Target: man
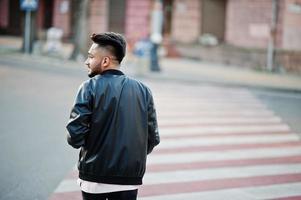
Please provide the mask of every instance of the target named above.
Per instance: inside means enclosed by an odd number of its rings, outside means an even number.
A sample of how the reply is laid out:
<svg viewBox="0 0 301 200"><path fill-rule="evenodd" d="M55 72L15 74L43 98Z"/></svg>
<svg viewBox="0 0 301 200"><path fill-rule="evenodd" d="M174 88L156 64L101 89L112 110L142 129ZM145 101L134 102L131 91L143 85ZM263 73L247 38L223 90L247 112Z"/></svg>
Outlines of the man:
<svg viewBox="0 0 301 200"><path fill-rule="evenodd" d="M145 85L137 81L126 76L119 70L121 62L125 55L126 49L126 43L122 35L110 32L111 33L95 34L91 36L93 43L88 53L88 57L85 63L89 70L88 75L90 79L82 83L77 94L67 127L68 132L67 139L68 143L75 148L80 148L79 159L78 164L79 176L78 182L81 188L83 199L95 199L99 200L103 199L114 200L133 200L137 198L138 186L142 184L142 179L145 171L146 161L146 157L160 141L154 104L151 92Z"/></svg>

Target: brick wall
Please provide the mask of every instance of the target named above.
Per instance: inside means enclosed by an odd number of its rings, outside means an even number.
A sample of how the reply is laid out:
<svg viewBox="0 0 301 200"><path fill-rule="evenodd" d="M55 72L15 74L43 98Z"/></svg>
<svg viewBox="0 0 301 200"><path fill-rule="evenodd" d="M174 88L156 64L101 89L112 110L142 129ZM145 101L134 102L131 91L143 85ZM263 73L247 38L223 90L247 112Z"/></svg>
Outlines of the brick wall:
<svg viewBox="0 0 301 200"><path fill-rule="evenodd" d="M40 31L43 27L42 28L43 24L45 10L43 9L45 9L44 5L44 1L39 1L38 6L38 8L36 12L37 12L37 16L36 23L38 31Z"/></svg>
<svg viewBox="0 0 301 200"><path fill-rule="evenodd" d="M285 3L284 13L283 20L283 36L282 40L284 49L295 50L301 50L301 0L286 0Z"/></svg>
<svg viewBox="0 0 301 200"><path fill-rule="evenodd" d="M90 18L88 23L89 25L89 34L96 33L104 32L107 31L108 22L107 18L108 14L107 4L107 0L95 0L90 2ZM53 26L62 29L64 32L64 37L69 37L71 32L71 13L72 15L71 8L71 0L66 0L69 1L69 8L68 12L64 13L61 12L60 7L62 2L67 1L65 0L54 0L54 5L53 22Z"/></svg>
<svg viewBox="0 0 301 200"><path fill-rule="evenodd" d="M90 8L90 18L89 22L90 26L90 33L99 33L104 32L108 30L108 4L107 0L93 0L95 1L91 1Z"/></svg>
<svg viewBox="0 0 301 200"><path fill-rule="evenodd" d="M145 37L149 34L150 28L150 19L151 5L152 1L150 0L142 0L144 1L138 0L127 0L126 9L126 13L125 32L126 36L129 41L134 41L143 37Z"/></svg>
<svg viewBox="0 0 301 200"><path fill-rule="evenodd" d="M244 0L228 0L226 16L226 35L225 39L227 43L234 45L246 47L251 47L264 48L267 46L270 32L270 27L272 16L272 0L254 0L250 1Z"/></svg>
<svg viewBox="0 0 301 200"><path fill-rule="evenodd" d="M54 4L53 19L53 26L57 28L59 28L63 30L63 37L69 37L71 30L70 24L71 10L71 4L70 0L54 0ZM69 9L67 12L63 13L60 11L63 11L59 8L61 8L61 4L65 1L69 2Z"/></svg>
<svg viewBox="0 0 301 200"><path fill-rule="evenodd" d="M5 28L8 26L9 20L8 22L9 18L8 20L9 16L9 5L8 0L0 0L0 26L1 28Z"/></svg>
<svg viewBox="0 0 301 200"><path fill-rule="evenodd" d="M194 42L197 40L200 34L200 20L201 18L200 9L201 3L200 5L200 0L191 0L187 1L181 0L175 0L173 6L172 27L172 39L181 42L185 43Z"/></svg>

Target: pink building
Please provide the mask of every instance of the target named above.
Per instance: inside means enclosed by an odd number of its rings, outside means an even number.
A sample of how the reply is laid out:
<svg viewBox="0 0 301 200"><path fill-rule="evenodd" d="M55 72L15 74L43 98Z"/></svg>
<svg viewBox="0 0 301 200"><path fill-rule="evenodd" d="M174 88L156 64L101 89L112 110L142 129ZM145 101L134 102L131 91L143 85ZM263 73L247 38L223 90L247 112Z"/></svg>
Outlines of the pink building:
<svg viewBox="0 0 301 200"><path fill-rule="evenodd" d="M153 2L150 0L92 0L90 2L90 15L89 22L90 26L88 28L90 33L98 32L111 31L119 32L125 34L129 40L135 39L147 36L149 29L149 20L152 3ZM62 29L64 33L64 38L67 39L72 36L72 30L71 28L74 23L71 16L73 11L72 6L72 0L39 0L39 6L37 12L34 13L36 21L37 34L46 30L50 27L56 27ZM0 0L0 33L15 35L21 35L23 31L24 16L24 12L20 11L19 0Z"/></svg>
<svg viewBox="0 0 301 200"><path fill-rule="evenodd" d="M270 35L270 30L272 18L272 0L254 0L252 1L242 0L162 0L164 7L164 25L163 34L170 39L177 42L188 43L195 43L201 35L205 33L210 33L216 36L219 40L236 46L262 48L266 48ZM115 31L123 33L130 39L137 39L145 36L149 33L150 21L150 14L152 7L153 0L91 0L90 9L90 33L94 32ZM301 50L301 0L279 0L278 20L276 34L276 47L283 49L288 49ZM42 31L52 26L63 29L65 38L71 37L71 27L73 23L71 18L72 8L72 0L39 0L39 8L36 14L37 31ZM0 0L0 28L2 33L21 35L24 14L19 8L19 0Z"/></svg>
<svg viewBox="0 0 301 200"><path fill-rule="evenodd" d="M172 41L176 43L188 43L195 44L203 34L209 33L215 36L219 41L233 46L254 49L266 49L272 34L271 30L272 18L272 0L254 0L250 1L246 0L162 0L164 17L163 30L165 41ZM90 10L89 27L90 33L97 32L112 31L124 33L130 43L149 34L151 13L154 0L90 0ZM301 0L278 0L277 23L275 31L273 33L276 48L285 51L301 52ZM39 10L35 13L36 25L36 33L42 33L51 26L61 28L64 32L64 38L67 39L72 36L71 28L74 23L72 17L72 0L39 0ZM0 0L0 33L6 34L21 35L23 31L24 12L20 11L19 6L19 0ZM301 56L295 56L294 63L301 63L301 60L296 59Z"/></svg>
<svg viewBox="0 0 301 200"><path fill-rule="evenodd" d="M239 48L221 49L201 49L196 54L200 59L256 68L265 68L267 59L266 49L271 38L274 38L276 51L275 63L278 69L301 73L301 0L277 0L278 5L276 29L272 32L273 0L192 0L187 1L181 0L174 0L172 8L171 27L171 39L178 42L187 43L196 43L201 35L208 33L215 35L221 42ZM186 52L185 48L182 52Z"/></svg>
<svg viewBox="0 0 301 200"><path fill-rule="evenodd" d="M196 42L199 36L205 33L210 33L216 36L222 41L236 46L258 48L266 48L270 35L270 29L272 22L272 0L254 0L250 1L244 0L191 0L187 1L179 0L175 0L173 5L172 28L172 38L177 41L186 42ZM278 11L278 20L276 32L276 47L291 50L301 50L301 0L279 0Z"/></svg>

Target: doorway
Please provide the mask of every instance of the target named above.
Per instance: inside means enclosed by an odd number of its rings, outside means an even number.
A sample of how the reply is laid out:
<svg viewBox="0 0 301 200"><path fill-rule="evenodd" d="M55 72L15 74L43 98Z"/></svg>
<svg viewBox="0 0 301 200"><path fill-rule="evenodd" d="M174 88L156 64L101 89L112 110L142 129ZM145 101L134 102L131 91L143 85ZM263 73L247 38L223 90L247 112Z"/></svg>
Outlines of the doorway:
<svg viewBox="0 0 301 200"><path fill-rule="evenodd" d="M164 0L163 3L163 36L167 36L167 37L171 35L172 25L172 16L173 4L173 0Z"/></svg>
<svg viewBox="0 0 301 200"><path fill-rule="evenodd" d="M201 35L207 33L211 34L217 37L218 40L220 41L224 40L225 27L226 15L226 0L201 0L202 5L201 8Z"/></svg>
<svg viewBox="0 0 301 200"><path fill-rule="evenodd" d="M123 34L125 33L125 18L126 4L126 0L121 0L123 1L117 0L110 0L108 1L109 5L109 14L108 25L109 31L116 32Z"/></svg>
<svg viewBox="0 0 301 200"><path fill-rule="evenodd" d="M10 35L14 35L18 36L22 35L23 29L24 12L21 11L20 6L20 0L10 0L9 3L9 20L7 32Z"/></svg>
<svg viewBox="0 0 301 200"><path fill-rule="evenodd" d="M41 1L41 3L43 2L44 9L42 10L44 10L43 17L44 15L43 23L42 25L43 29L47 30L48 29L51 27L52 27L53 21L53 15L54 5L54 1L52 0L47 0L45 1Z"/></svg>

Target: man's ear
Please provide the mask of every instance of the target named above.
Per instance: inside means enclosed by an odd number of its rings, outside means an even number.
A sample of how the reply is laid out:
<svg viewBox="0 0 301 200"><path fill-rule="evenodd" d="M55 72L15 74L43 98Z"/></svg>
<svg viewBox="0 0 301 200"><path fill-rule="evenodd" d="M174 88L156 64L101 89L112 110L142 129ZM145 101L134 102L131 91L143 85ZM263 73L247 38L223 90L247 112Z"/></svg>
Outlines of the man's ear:
<svg viewBox="0 0 301 200"><path fill-rule="evenodd" d="M104 57L102 65L103 64L105 66L109 66L110 62L109 64L109 58L108 57Z"/></svg>

